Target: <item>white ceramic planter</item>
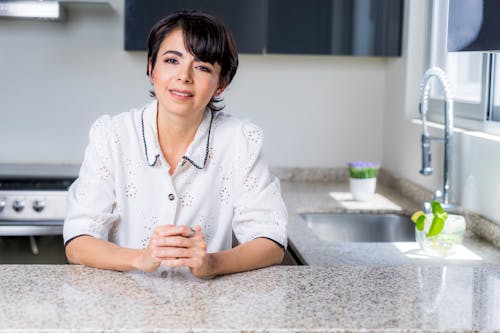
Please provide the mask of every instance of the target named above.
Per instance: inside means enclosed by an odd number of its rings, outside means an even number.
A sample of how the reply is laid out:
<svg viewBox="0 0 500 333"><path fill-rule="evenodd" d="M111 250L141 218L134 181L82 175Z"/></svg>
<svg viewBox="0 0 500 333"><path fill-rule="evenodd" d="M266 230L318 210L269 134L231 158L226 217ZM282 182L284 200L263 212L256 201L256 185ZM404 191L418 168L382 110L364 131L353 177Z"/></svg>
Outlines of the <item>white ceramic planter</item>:
<svg viewBox="0 0 500 333"><path fill-rule="evenodd" d="M376 178L366 178L362 179L354 178L350 178L350 191L353 195L353 199L359 201L369 201L373 196L375 192L376 186Z"/></svg>

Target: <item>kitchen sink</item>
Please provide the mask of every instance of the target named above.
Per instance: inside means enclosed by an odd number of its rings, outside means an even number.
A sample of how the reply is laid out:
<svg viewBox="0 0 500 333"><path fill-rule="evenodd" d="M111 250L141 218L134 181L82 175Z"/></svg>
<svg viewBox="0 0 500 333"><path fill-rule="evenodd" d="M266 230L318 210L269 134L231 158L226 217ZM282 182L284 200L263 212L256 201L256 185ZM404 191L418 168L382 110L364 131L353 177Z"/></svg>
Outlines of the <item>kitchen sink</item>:
<svg viewBox="0 0 500 333"><path fill-rule="evenodd" d="M299 214L303 219L309 228L321 239L326 241L339 243L352 242L402 242L415 241L415 226L408 216L393 214L348 214L326 213L305 213Z"/></svg>

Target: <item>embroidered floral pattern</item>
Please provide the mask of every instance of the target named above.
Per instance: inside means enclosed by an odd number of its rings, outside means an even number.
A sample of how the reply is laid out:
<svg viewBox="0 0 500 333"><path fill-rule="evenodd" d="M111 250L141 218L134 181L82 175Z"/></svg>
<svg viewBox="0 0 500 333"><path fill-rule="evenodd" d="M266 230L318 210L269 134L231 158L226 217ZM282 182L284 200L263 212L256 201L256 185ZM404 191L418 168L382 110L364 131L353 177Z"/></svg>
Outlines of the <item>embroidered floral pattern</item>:
<svg viewBox="0 0 500 333"><path fill-rule="evenodd" d="M215 156L216 150L214 147L210 147L209 149L208 156L208 160L212 162L210 163L216 163L216 161Z"/></svg>
<svg viewBox="0 0 500 333"><path fill-rule="evenodd" d="M259 144L262 142L263 138L263 134L261 130L259 129L254 129L256 128L249 130L246 132L248 140L251 142L255 144Z"/></svg>
<svg viewBox="0 0 500 333"><path fill-rule="evenodd" d="M76 196L78 200L78 201L82 202L82 203L86 201L87 197L87 196L86 192L84 188L81 184L78 187L77 191L76 189Z"/></svg>
<svg viewBox="0 0 500 333"><path fill-rule="evenodd" d="M138 161L133 161L133 160L129 158L125 158L123 162L126 174L130 176L134 176L136 175L138 170L140 167L140 165Z"/></svg>
<svg viewBox="0 0 500 333"><path fill-rule="evenodd" d="M111 177L111 174L109 170L106 166L102 165L99 167L98 167L96 172L99 178L103 181L109 181Z"/></svg>
<svg viewBox="0 0 500 333"><path fill-rule="evenodd" d="M181 206L184 207L191 207L193 206L193 202L194 198L189 192L185 192L185 193L181 195L180 200Z"/></svg>
<svg viewBox="0 0 500 333"><path fill-rule="evenodd" d="M246 179L244 183L244 185L248 192L250 192L256 189L257 187L257 181L256 177L249 175Z"/></svg>
<svg viewBox="0 0 500 333"><path fill-rule="evenodd" d="M220 202L227 205L230 201L231 197L230 186L232 179L232 171L229 172L221 175L219 192Z"/></svg>
<svg viewBox="0 0 500 333"><path fill-rule="evenodd" d="M202 232L204 236L205 241L209 244L213 237L215 227L213 217L214 219L213 215L200 215L198 220L198 224L201 226Z"/></svg>
<svg viewBox="0 0 500 333"><path fill-rule="evenodd" d="M125 196L129 198L135 198L137 195L137 190L136 186L132 183L131 183L125 186Z"/></svg>
<svg viewBox="0 0 500 333"><path fill-rule="evenodd" d="M220 190L219 194L220 196L220 201L225 204L228 204L230 199L231 195L227 187L225 186L223 186Z"/></svg>
<svg viewBox="0 0 500 333"><path fill-rule="evenodd" d="M108 221L108 216L98 215L92 217L89 229L92 234L101 234L105 226Z"/></svg>
<svg viewBox="0 0 500 333"><path fill-rule="evenodd" d="M141 246L144 250L146 248L149 242L150 238L150 236L148 236L142 239L141 240Z"/></svg>

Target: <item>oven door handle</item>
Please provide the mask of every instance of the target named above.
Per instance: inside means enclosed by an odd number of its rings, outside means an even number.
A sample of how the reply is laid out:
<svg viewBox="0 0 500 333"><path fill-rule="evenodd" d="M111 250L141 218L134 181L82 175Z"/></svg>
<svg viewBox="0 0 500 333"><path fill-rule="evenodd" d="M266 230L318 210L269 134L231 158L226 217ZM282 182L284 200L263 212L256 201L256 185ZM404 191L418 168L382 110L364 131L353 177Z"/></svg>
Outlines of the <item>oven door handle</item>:
<svg viewBox="0 0 500 333"><path fill-rule="evenodd" d="M0 236L29 236L52 235L61 235L63 231L63 221L45 221L41 222L33 223L33 221L25 221L24 223L20 223L20 221L0 221Z"/></svg>

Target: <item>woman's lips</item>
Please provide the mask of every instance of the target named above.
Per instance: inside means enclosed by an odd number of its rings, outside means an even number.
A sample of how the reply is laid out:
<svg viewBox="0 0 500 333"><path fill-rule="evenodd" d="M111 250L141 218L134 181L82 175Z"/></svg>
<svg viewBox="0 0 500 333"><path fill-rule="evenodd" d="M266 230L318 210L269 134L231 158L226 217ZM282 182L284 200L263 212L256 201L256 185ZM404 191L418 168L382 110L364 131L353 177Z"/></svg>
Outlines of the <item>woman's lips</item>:
<svg viewBox="0 0 500 333"><path fill-rule="evenodd" d="M183 98L188 98L193 97L193 94L188 91L182 90L178 90L172 89L168 91L175 97L185 99Z"/></svg>

